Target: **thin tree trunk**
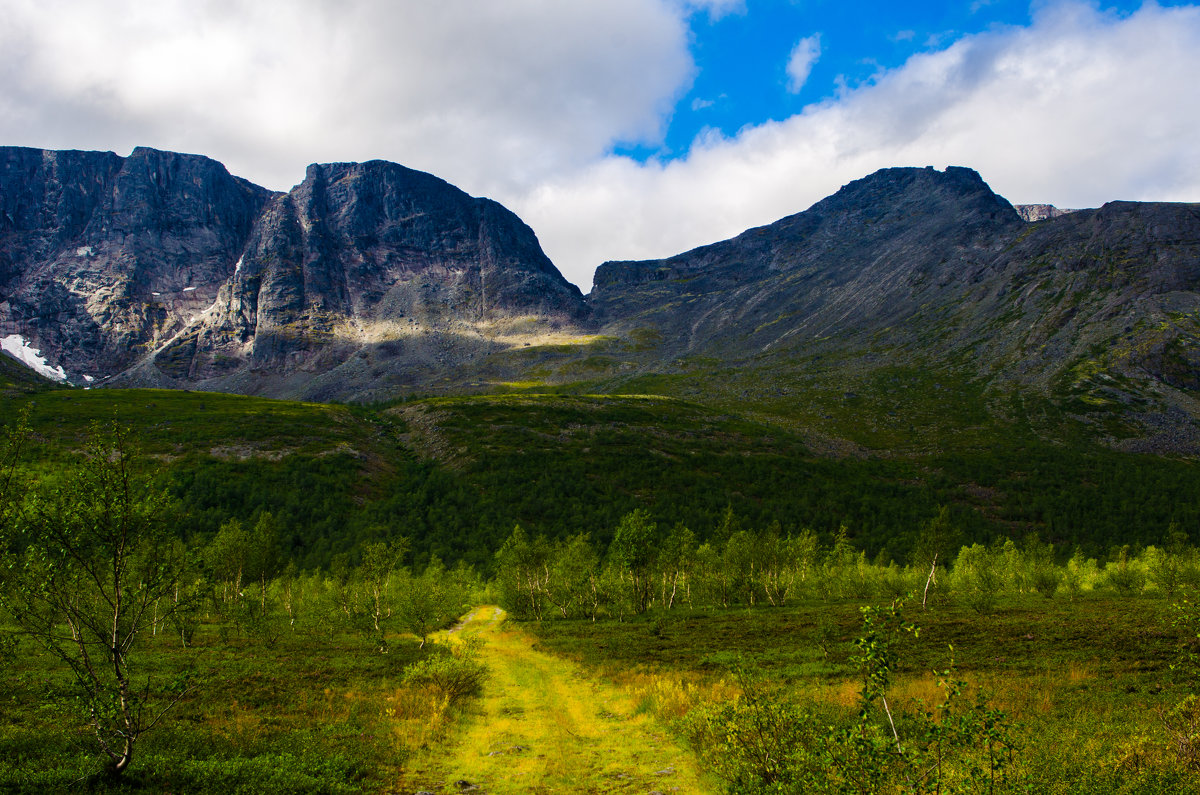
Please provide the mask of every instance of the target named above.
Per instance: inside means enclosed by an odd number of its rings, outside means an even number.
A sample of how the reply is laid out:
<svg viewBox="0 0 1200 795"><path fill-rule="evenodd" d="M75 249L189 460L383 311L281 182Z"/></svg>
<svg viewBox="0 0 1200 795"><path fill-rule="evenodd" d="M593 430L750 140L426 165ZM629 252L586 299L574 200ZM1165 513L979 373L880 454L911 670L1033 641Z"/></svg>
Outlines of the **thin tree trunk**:
<svg viewBox="0 0 1200 795"><path fill-rule="evenodd" d="M927 597L930 584L936 582L936 573L937 553L935 553L931 567L923 593L922 603L923 609L926 607Z"/></svg>

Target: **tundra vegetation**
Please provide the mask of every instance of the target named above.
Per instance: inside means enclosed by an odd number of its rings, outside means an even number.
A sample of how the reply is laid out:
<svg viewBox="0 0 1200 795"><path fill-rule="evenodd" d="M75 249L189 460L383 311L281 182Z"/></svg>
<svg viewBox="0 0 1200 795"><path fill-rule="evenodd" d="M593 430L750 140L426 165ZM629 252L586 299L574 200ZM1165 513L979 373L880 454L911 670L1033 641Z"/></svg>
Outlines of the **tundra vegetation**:
<svg viewBox="0 0 1200 795"><path fill-rule="evenodd" d="M587 522L565 520L553 497L508 489L524 510L502 510L498 496L476 488L505 482L466 459L447 469L418 458L375 459L374 435L414 434L410 419L366 410L270 403L255 429L235 417L239 398L149 394L201 414L198 401L229 407L190 429L179 414L144 411L197 437L191 452L163 444L171 435L96 420L90 396L71 395L90 411L48 413L44 395L0 448L2 592L0 623L0 789L36 792L87 785L99 791L385 791L472 732L490 683L486 649L439 633L475 604L498 603L548 651L628 695L634 715L655 720L692 748L714 792L1195 792L1200 752L1200 559L1191 534L1195 504L1149 502L1138 525L1112 543L1064 541L1066 520L992 525L975 515L1032 496L1023 510L1061 517L1096 510L1075 497L1021 490L1023 478L986 510L964 504L957 489L887 480L869 511L895 510L908 524L882 544L834 484L853 464L793 460L786 436L732 421L720 431L758 453L723 459L715 447L690 482L668 462L704 444L690 438L694 409L667 401L659 410L681 446L663 432L663 489L686 489L705 510L670 511L671 499L624 493L618 472L608 481L566 468L598 503ZM547 425L566 428L580 414L600 412L613 447L589 438L610 465L643 427L643 403L589 404L553 403ZM781 477L776 468L803 475L823 509L778 497L778 518L708 484ZM307 452L272 458L194 453L236 428ZM1172 490L1194 476L1188 466L1149 465L1132 488ZM1106 483L1126 470L1125 459L1096 452L1073 465ZM429 537L427 527L465 528L469 517L486 532L460 536L471 555ZM503 400L460 406L464 423L507 417ZM524 463L505 479L547 464L546 452L528 443ZM325 548L314 552L309 520L331 529ZM440 444L456 445L454 414L438 429ZM979 481L1003 465L971 458ZM515 445L500 422L488 445ZM875 529L903 524L894 517L873 520ZM1134 511L1128 490L1113 509Z"/></svg>

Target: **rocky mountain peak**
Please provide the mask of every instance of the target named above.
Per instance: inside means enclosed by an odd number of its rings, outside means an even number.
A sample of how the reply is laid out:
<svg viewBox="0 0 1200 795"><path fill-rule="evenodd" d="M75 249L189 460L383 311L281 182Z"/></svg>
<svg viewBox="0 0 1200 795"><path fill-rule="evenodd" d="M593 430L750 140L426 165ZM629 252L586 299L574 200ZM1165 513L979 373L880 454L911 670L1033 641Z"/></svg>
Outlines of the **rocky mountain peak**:
<svg viewBox="0 0 1200 795"><path fill-rule="evenodd" d="M814 204L810 211L827 216L839 212L859 211L877 215L898 212L912 205L953 204L961 210L969 209L1001 214L1012 210L1012 205L994 193L974 169L949 165L943 172L932 168L896 167L881 169L867 176L849 183L832 195Z"/></svg>
<svg viewBox="0 0 1200 795"><path fill-rule="evenodd" d="M171 376L210 377L245 364L256 370L310 367L314 357L338 358L361 344L529 314L567 319L580 317L587 311L580 291L564 279L544 255L533 232L509 211L487 199L476 199L436 177L384 161L311 165L302 184L269 203L250 235L228 291L197 341L200 358L181 371L177 345L159 365ZM344 354L332 355L330 342Z"/></svg>

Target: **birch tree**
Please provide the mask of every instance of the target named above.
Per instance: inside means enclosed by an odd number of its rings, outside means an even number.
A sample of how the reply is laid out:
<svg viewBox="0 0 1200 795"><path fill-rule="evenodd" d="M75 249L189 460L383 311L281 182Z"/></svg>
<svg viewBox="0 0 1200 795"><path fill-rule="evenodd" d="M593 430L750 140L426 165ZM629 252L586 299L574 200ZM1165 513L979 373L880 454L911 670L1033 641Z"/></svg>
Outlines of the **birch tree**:
<svg viewBox="0 0 1200 795"><path fill-rule="evenodd" d="M66 470L54 487L35 488L19 516L0 527L0 549L7 559L1 564L0 600L24 636L31 639L70 668L85 716L105 761L105 773L115 779L128 768L141 735L153 728L182 694L168 692L139 668L138 639L154 623L156 604L169 614L181 605L172 598L183 563L169 533L168 497L136 474L137 456L133 453L127 431L115 426L94 427L83 460Z"/></svg>

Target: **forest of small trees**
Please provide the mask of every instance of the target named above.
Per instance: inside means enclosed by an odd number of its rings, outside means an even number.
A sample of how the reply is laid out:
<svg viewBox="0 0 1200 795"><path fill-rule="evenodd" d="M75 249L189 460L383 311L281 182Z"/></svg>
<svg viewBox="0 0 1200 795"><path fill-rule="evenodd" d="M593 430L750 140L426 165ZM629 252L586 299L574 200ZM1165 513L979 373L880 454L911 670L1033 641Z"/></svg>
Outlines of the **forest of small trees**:
<svg viewBox="0 0 1200 795"><path fill-rule="evenodd" d="M175 678L154 674L143 650L151 637L170 634L185 651L201 626L215 627L222 639L234 635L272 646L284 635L360 635L364 648L387 654L390 642L409 634L423 647L429 634L459 618L479 585L473 571L463 566L449 571L436 557L416 572L404 565L409 543L403 536L363 543L354 566L342 556L329 571L301 573L280 547L281 528L271 512L261 512L249 522L228 519L210 540L189 544L179 537L180 507L155 481L126 430L117 425L95 426L79 459L49 478L30 481L19 463L28 438L20 424L0 444L0 664L15 664L17 645L30 642L69 671L73 686L65 703L75 703L105 761L105 777L120 777L132 762L139 739L158 724L191 688L185 671Z"/></svg>
<svg viewBox="0 0 1200 795"><path fill-rule="evenodd" d="M726 608L731 606L784 605L810 599L890 600L912 594L924 604L954 600L982 613L991 612L1000 597L1010 594L1038 594L1046 598L1073 598L1090 591L1108 591L1125 596L1147 593L1173 599L1183 588L1200 585L1200 554L1175 525L1168 529L1169 544L1160 547L1115 547L1104 561L1075 550L1069 557L1032 534L1021 540L1004 539L991 544L963 544L946 508L922 527L905 566L878 556L873 560L849 541L844 530L826 547L811 530L784 535L777 522L760 531L744 528L730 509L711 541L698 542L695 534L681 523L664 531L639 509L621 519L607 550L597 550L583 534L556 541L528 534L518 526L497 553L495 583L504 605L516 615L528 619L563 618L590 619L627 617L654 610Z"/></svg>

